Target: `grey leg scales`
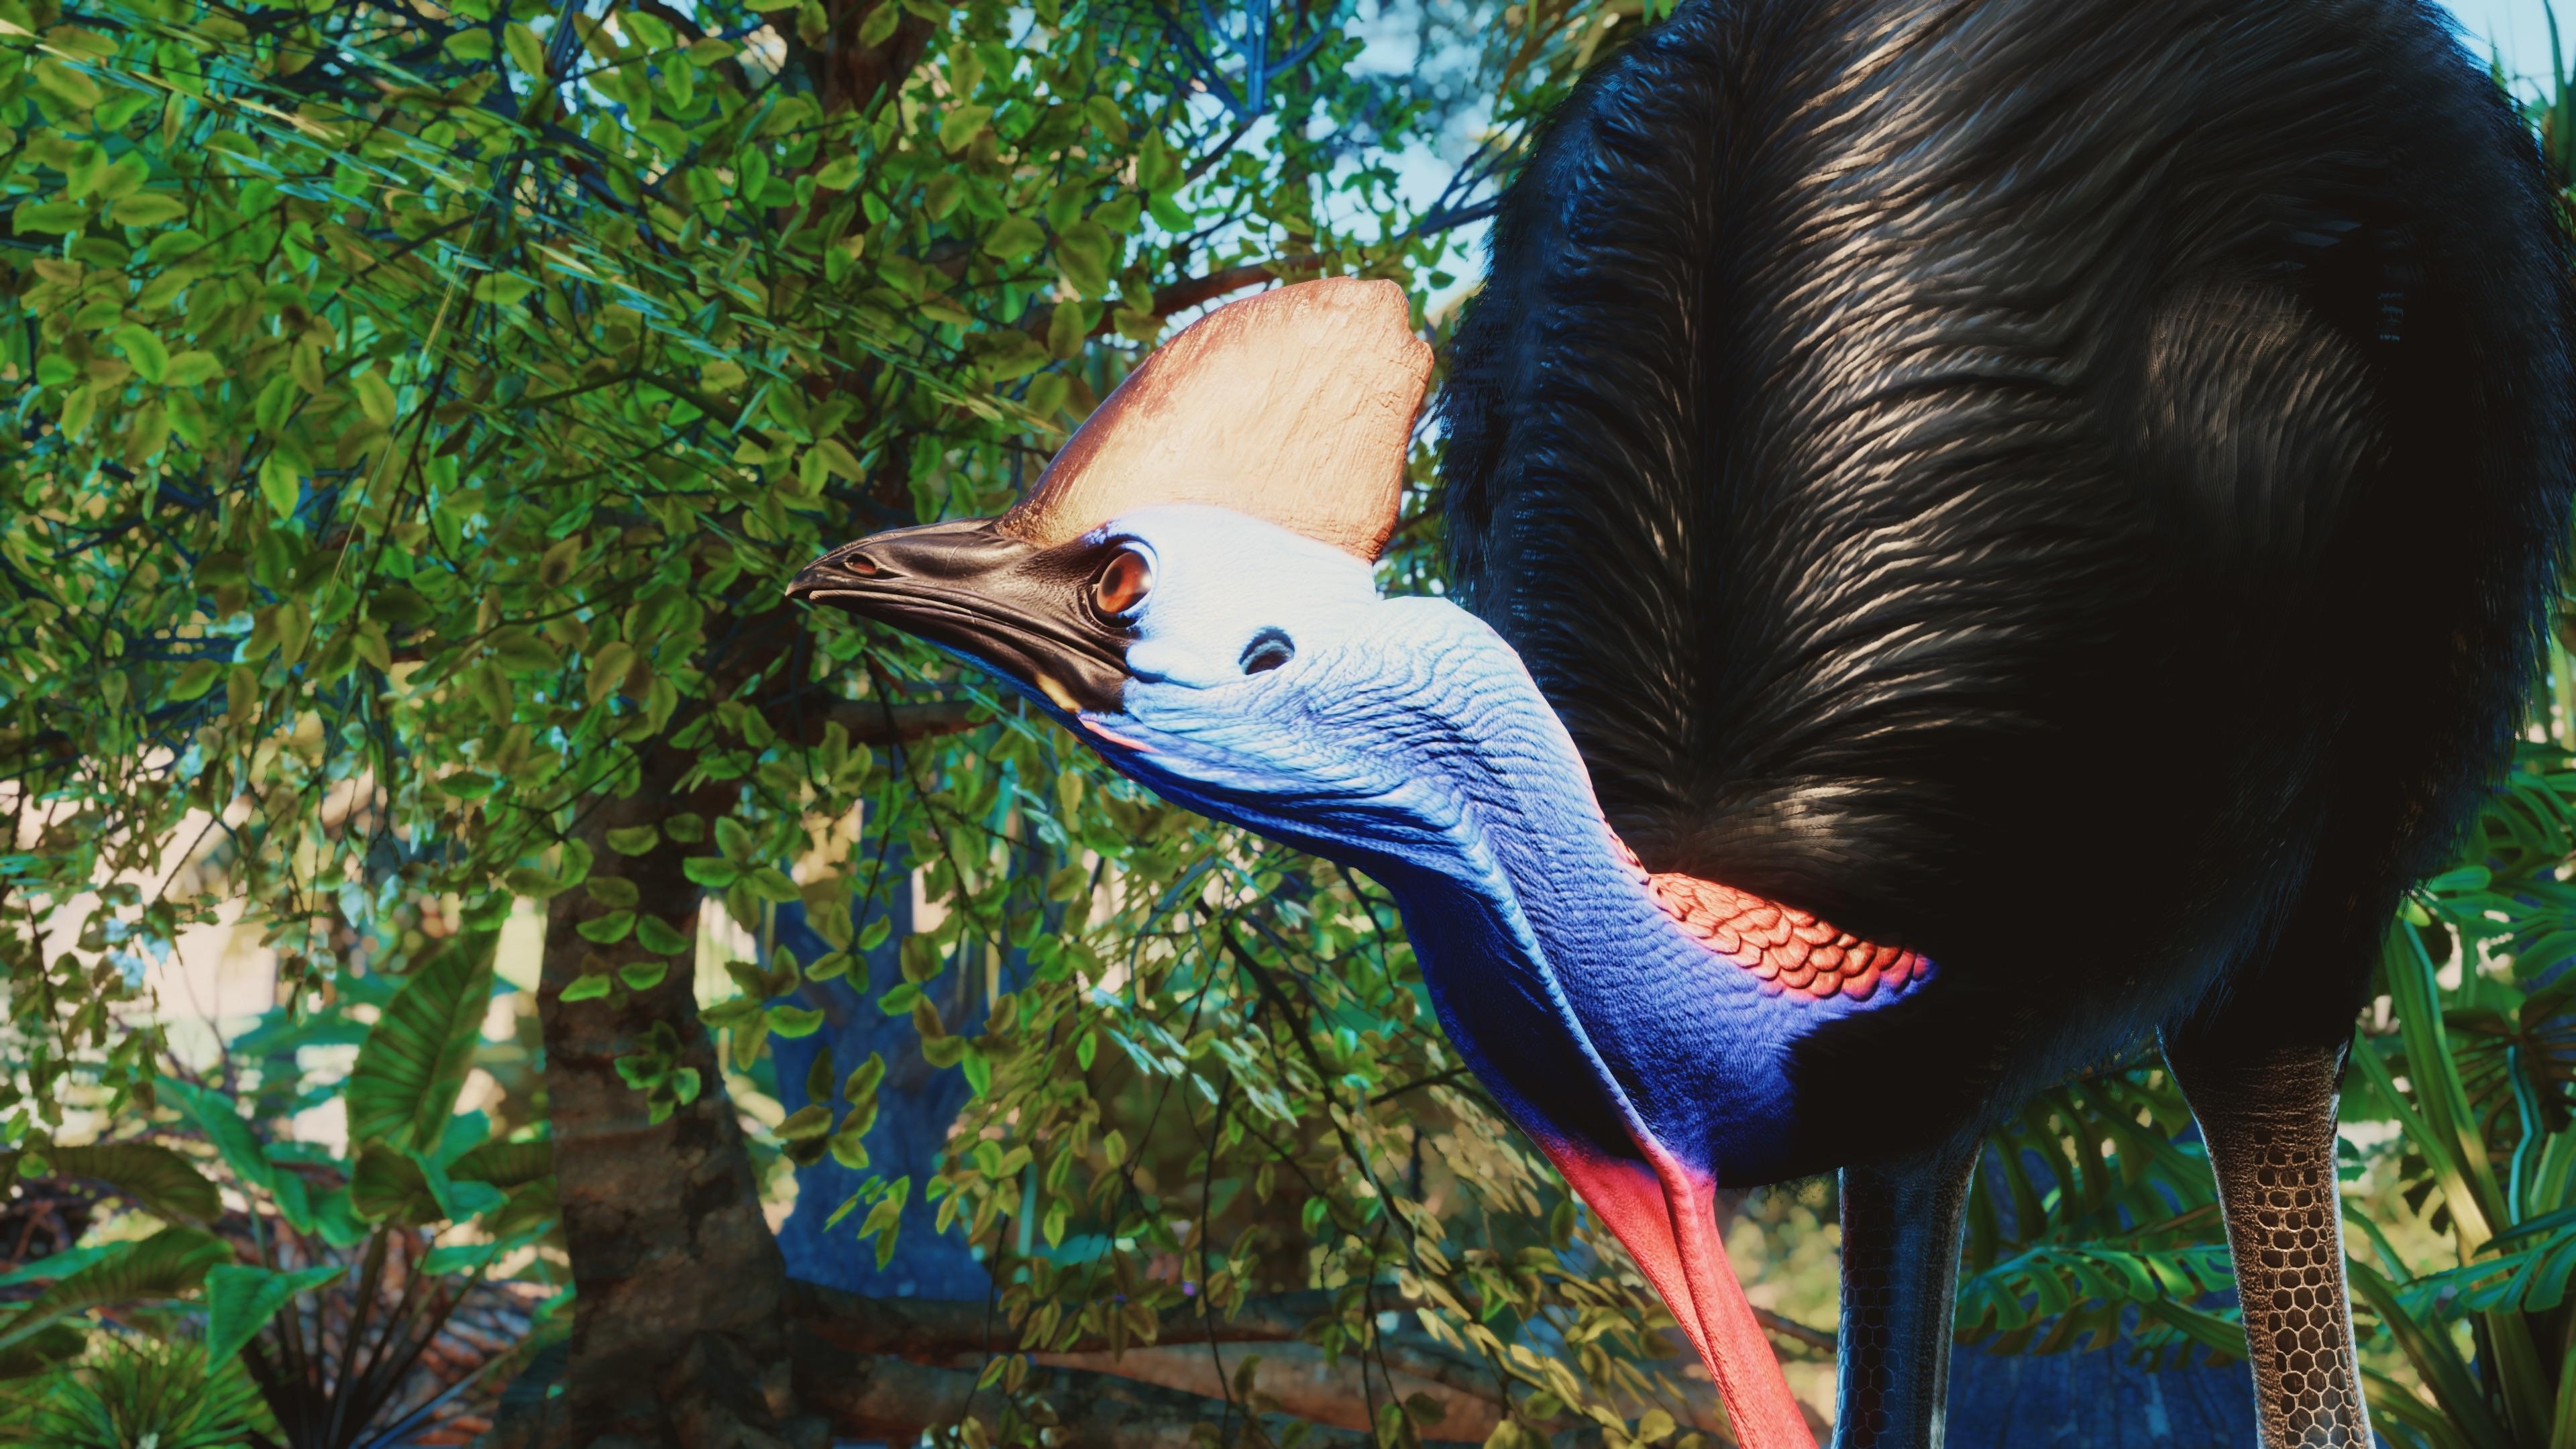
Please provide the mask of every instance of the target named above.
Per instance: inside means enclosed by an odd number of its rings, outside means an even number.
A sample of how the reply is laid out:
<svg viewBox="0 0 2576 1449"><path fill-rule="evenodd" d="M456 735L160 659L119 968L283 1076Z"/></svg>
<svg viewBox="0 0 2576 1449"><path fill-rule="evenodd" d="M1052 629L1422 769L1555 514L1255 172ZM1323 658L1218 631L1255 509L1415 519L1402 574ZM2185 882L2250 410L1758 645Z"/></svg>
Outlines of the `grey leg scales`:
<svg viewBox="0 0 2576 1449"><path fill-rule="evenodd" d="M2334 1160L2337 1083L2344 1053L2341 1047L2195 1053L2168 1041L2165 1055L2200 1127L2215 1172L2241 1298L2265 1449L2366 1449L2373 1443L2359 1381L2345 1279Z"/></svg>
<svg viewBox="0 0 2576 1449"><path fill-rule="evenodd" d="M1954 1299L1964 1212L1975 1161L1973 1151L1963 1158L1844 1168L1840 1178L1843 1271L1834 1449L1936 1449L1942 1442Z"/></svg>

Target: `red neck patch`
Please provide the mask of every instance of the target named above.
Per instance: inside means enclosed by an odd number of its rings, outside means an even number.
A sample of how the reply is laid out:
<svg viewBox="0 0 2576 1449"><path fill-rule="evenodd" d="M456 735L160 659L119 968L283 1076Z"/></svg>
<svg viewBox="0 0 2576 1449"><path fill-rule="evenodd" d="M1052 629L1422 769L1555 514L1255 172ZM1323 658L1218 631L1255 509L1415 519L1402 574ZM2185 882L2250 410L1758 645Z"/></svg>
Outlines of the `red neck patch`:
<svg viewBox="0 0 2576 1449"><path fill-rule="evenodd" d="M1918 952L1865 942L1811 915L1727 886L1680 873L1646 874L1647 888L1656 905L1714 953L1751 972L1772 987L1821 1000L1839 993L1854 1001L1866 1001L1883 987L1892 990L1929 973L1927 964ZM1643 866L1623 842L1616 843L1619 854L1643 873Z"/></svg>

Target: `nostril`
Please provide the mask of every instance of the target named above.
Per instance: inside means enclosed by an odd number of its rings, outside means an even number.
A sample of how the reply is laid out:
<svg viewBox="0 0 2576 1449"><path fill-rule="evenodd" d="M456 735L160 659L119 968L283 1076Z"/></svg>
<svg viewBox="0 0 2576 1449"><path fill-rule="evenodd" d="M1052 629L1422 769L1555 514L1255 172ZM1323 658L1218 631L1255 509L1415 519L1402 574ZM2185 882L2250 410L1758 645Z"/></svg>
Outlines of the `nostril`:
<svg viewBox="0 0 2576 1449"><path fill-rule="evenodd" d="M875 577L881 575L883 571L880 565L863 553L853 553L840 561L840 567L846 572L861 577Z"/></svg>

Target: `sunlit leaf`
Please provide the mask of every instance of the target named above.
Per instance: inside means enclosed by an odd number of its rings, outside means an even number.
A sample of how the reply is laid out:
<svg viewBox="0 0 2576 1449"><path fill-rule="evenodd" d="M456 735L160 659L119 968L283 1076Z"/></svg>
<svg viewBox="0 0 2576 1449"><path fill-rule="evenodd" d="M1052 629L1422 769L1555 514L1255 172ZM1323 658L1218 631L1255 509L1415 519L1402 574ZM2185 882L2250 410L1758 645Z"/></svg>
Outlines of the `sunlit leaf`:
<svg viewBox="0 0 2576 1449"><path fill-rule="evenodd" d="M352 1142L382 1142L392 1147L435 1147L451 1113L490 1001L495 933L469 930L416 965L369 1032L343 1092Z"/></svg>

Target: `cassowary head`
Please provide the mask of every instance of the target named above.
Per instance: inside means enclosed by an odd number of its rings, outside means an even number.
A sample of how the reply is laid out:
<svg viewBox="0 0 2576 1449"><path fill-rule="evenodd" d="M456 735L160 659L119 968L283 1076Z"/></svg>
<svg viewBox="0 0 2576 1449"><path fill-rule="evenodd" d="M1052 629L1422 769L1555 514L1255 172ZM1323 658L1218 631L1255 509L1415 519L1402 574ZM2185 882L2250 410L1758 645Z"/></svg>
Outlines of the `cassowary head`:
<svg viewBox="0 0 2576 1449"><path fill-rule="evenodd" d="M1394 527L1410 428L1429 372L1429 349L1407 329L1404 296L1393 283L1335 280L1279 289L1211 314L1156 353L1120 387L1069 442L1025 501L1001 517L894 530L833 550L797 576L789 594L892 623L996 674L1048 709L1118 767L1184 804L1323 853L1367 860L1441 852L1457 821L1456 793L1403 758L1444 726L1443 699L1463 663L1519 675L1517 659L1476 619L1435 599L1381 599L1370 566Z"/></svg>

